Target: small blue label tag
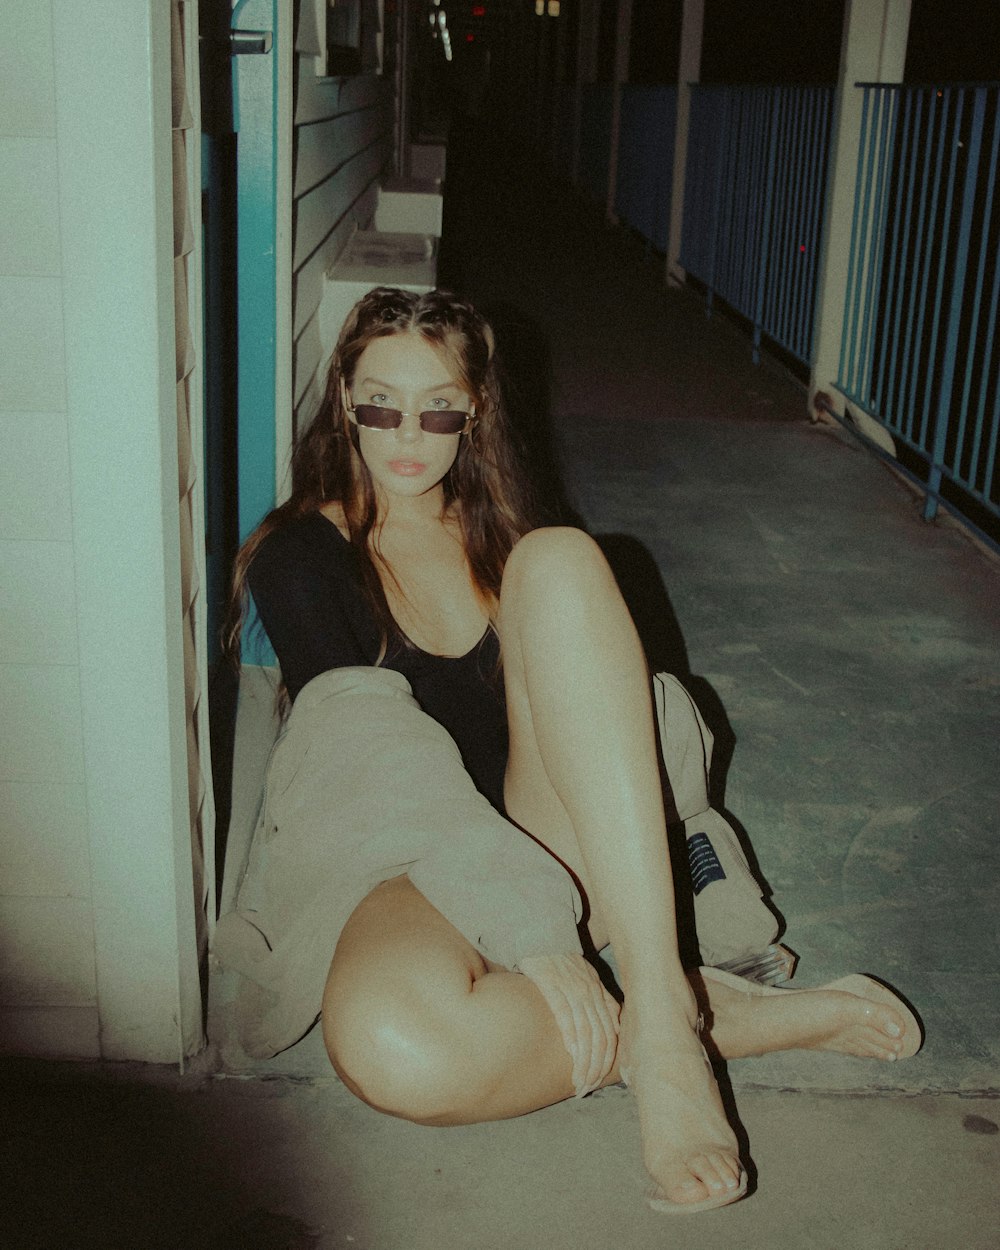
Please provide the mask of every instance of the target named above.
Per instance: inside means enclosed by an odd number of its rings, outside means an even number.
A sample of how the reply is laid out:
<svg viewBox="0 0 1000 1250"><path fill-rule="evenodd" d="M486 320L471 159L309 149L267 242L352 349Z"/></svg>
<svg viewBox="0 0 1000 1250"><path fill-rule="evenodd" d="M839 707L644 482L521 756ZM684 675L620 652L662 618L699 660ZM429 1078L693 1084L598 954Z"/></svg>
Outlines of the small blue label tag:
<svg viewBox="0 0 1000 1250"><path fill-rule="evenodd" d="M706 833L696 833L688 839L687 844L693 892L696 896L711 882L726 879L726 875L709 838Z"/></svg>

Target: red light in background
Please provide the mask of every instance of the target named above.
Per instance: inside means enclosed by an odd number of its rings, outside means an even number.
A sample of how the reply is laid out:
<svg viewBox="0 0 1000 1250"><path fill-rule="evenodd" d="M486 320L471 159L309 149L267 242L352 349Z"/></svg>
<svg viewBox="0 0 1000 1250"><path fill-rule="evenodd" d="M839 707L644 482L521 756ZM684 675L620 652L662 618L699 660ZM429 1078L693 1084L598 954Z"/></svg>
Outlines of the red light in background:
<svg viewBox="0 0 1000 1250"><path fill-rule="evenodd" d="M468 33L465 38L467 43L472 43L475 39L474 34Z"/></svg>
<svg viewBox="0 0 1000 1250"><path fill-rule="evenodd" d="M472 6L471 13L473 17L484 17L486 14L486 6L481 4L476 4Z"/></svg>

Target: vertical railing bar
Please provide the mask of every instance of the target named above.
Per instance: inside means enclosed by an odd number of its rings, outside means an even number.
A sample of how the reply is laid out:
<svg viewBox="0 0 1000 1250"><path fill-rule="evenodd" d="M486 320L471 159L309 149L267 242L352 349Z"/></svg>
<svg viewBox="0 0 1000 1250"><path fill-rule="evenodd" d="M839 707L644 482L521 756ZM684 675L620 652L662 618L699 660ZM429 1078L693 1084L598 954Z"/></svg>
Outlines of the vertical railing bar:
<svg viewBox="0 0 1000 1250"><path fill-rule="evenodd" d="M761 262L761 245L765 235L766 159L762 154L767 150L768 137L763 88L756 87L749 89L747 98L749 110L757 129L758 145L748 166L747 205L754 208L746 213L745 260L739 271L740 308L752 323L756 322L755 301Z"/></svg>
<svg viewBox="0 0 1000 1250"><path fill-rule="evenodd" d="M785 203L785 224L781 259L782 287L777 312L779 330L785 347L790 350L793 339L797 273L795 265L794 240L798 232L799 200L802 186L801 147L802 100L800 88L793 86L788 89L789 117L788 161L789 173Z"/></svg>
<svg viewBox="0 0 1000 1250"><path fill-rule="evenodd" d="M987 323L987 329L984 338L985 347L976 417L976 427L973 452L977 467L981 444L981 435L985 416L990 374L992 370L998 310L1000 306L1000 263L994 267L993 281ZM989 230L992 217L991 210L1000 136L1000 93L994 103L993 140L991 156L990 181L991 191L990 198L984 209L984 230L983 253L987 251ZM984 489L988 480L984 477Z"/></svg>
<svg viewBox="0 0 1000 1250"><path fill-rule="evenodd" d="M804 240L810 190L809 178L813 113L813 97L809 88L800 88L798 92L800 135L793 230L789 257L790 264L792 295L789 317L789 336L794 354L800 359L803 351L802 314L805 296L805 254L800 250Z"/></svg>
<svg viewBox="0 0 1000 1250"><path fill-rule="evenodd" d="M786 344L793 353L801 347L798 333L799 323L802 267L799 262L800 254L798 250L803 231L802 226L803 208L807 190L807 167L806 158L808 125L807 118L809 103L805 88L793 88L795 129L794 156L794 170L792 182L792 200L786 257L787 277L786 281L787 297L784 320Z"/></svg>
<svg viewBox="0 0 1000 1250"><path fill-rule="evenodd" d="M726 295L737 312L745 312L741 286L746 263L746 247L751 235L751 223L748 214L752 199L750 183L753 168L745 161L745 135L752 132L752 116L749 112L749 99L745 90L737 89L734 98L736 122L732 135L730 150L730 173L729 186L732 203L732 225L730 231L729 270L726 275Z"/></svg>
<svg viewBox="0 0 1000 1250"><path fill-rule="evenodd" d="M956 363L974 208L976 176L981 140L985 92L980 88L975 90L971 130L962 192L954 261L950 307L945 331L943 364L934 433L930 485L924 514L926 519L932 519L937 509L936 497L940 490L941 468L945 463L946 444L951 415L951 404ZM957 166L959 126L962 110L956 109L955 143L953 149L953 164ZM964 102L965 91L958 89Z"/></svg>
<svg viewBox="0 0 1000 1250"><path fill-rule="evenodd" d="M733 132L738 123L738 101L727 94L721 97L724 107L725 124L720 133L720 141L723 146L723 169L720 193L720 217L717 233L716 290L724 295L728 289L728 282L732 228L732 212L731 199L735 170L733 164Z"/></svg>
<svg viewBox="0 0 1000 1250"><path fill-rule="evenodd" d="M801 224L801 237L797 245L797 257L799 267L801 296L797 314L797 340L800 359L809 367L812 362L811 323L812 317L811 234L815 208L816 184L816 153L820 143L821 88L809 88L807 96L808 103L803 175L804 185Z"/></svg>
<svg viewBox="0 0 1000 1250"><path fill-rule="evenodd" d="M749 206L752 202L751 188L752 168L746 160L746 132L751 120L749 109L751 97L744 93L737 96L736 124L732 130L730 156L732 175L730 180L731 224L729 234L729 270L726 275L726 295L737 311L744 311L742 288L747 240L751 239L749 212Z"/></svg>
<svg viewBox="0 0 1000 1250"><path fill-rule="evenodd" d="M743 190L745 198L741 204L742 230L740 236L741 248L738 265L734 274L734 291L741 312L752 321L753 317L752 293L755 289L759 262L759 250L761 234L761 207L763 194L761 153L766 136L762 128L761 93L759 88L749 88L745 95L745 121L754 137L753 145L740 145L741 165L745 175Z"/></svg>
<svg viewBox="0 0 1000 1250"><path fill-rule="evenodd" d="M788 263L791 238L794 232L794 202L796 183L796 149L797 139L795 87L784 88L782 129L777 151L785 157L778 162L782 169L780 204L780 213L776 214L775 220L780 223L780 233L774 259L775 286L769 316L772 334L787 348L788 301L790 294L791 269Z"/></svg>
<svg viewBox="0 0 1000 1250"><path fill-rule="evenodd" d="M911 373L907 403L910 408L914 408L920 363L923 349L923 333L931 266L930 250L936 225L937 207L940 189L940 156L944 149L946 125L951 99L942 95L943 102L937 122L937 129L933 132L929 120L928 135L927 163L924 171L924 194L930 184L930 198L925 222L928 245L926 255L922 255L919 289L916 300L916 322L913 354L910 359ZM916 413L914 410L911 440L925 451L924 431L918 436L916 432ZM932 97L932 113L937 115L936 102L938 96Z"/></svg>
<svg viewBox="0 0 1000 1250"><path fill-rule="evenodd" d="M748 125L746 92L737 88L732 94L735 122L729 151L730 175L727 183L732 201L732 226L730 230L729 268L726 275L726 294L732 306L739 312L745 311L741 300L740 282L745 263L745 251L749 224L741 215L750 196L747 192L746 180L751 175L740 159L742 147L741 136L746 134Z"/></svg>
<svg viewBox="0 0 1000 1250"><path fill-rule="evenodd" d="M773 89L771 105L773 166L769 189L771 198L770 227L768 234L767 266L761 266L764 277L763 288L760 292L760 318L762 330L773 335L778 331L777 320L783 283L782 267L788 175L788 162L780 157L788 151L788 101L789 89L778 87Z"/></svg>
<svg viewBox="0 0 1000 1250"><path fill-rule="evenodd" d="M998 434L1000 434L1000 376L996 376L994 383L994 399L991 426L991 430L983 479L984 485L984 490L991 502L995 502L991 489L994 479L998 440Z"/></svg>
<svg viewBox="0 0 1000 1250"><path fill-rule="evenodd" d="M724 175L722 164L724 156L722 112L726 102L718 93L704 87L693 87L703 102L704 109L706 145L711 149L712 159L710 168L706 165L706 180L710 177L710 185L706 192L706 200L709 211L706 231L704 235L704 246L706 250L706 296L710 308L712 293L718 282L718 250L717 239L721 225L722 205L721 201Z"/></svg>
<svg viewBox="0 0 1000 1250"><path fill-rule="evenodd" d="M770 87L767 100L770 122L768 156L773 155L773 163L769 158L765 193L769 201L767 229L762 232L763 250L754 291L754 303L759 325L758 344L765 329L770 329L775 295L780 278L777 261L780 256L781 211L782 189L785 169L780 158L784 133L785 91L781 86Z"/></svg>
<svg viewBox="0 0 1000 1250"><path fill-rule="evenodd" d="M733 186L732 139L734 107L736 101L728 94L721 95L723 122L720 126L720 145L723 155L720 163L719 214L715 240L715 290L725 294L728 269L728 250L727 245L730 235L728 227L731 217L729 197Z"/></svg>
<svg viewBox="0 0 1000 1250"><path fill-rule="evenodd" d="M766 176L762 226L759 233L760 245L757 267L757 288L754 301L753 316L754 349L753 354L754 363L760 363L761 321L767 267L769 259L772 221L777 140L778 136L778 113L780 106L780 90L772 96L770 104L770 126L768 134Z"/></svg>
<svg viewBox="0 0 1000 1250"><path fill-rule="evenodd" d="M801 283L801 300L798 313L798 337L800 357L807 366L812 367L812 315L813 291L811 261L811 235L815 210L816 186L816 154L821 141L822 89L817 86L808 90L808 119L804 165L805 192L803 199L801 226L801 236L798 242Z"/></svg>
<svg viewBox="0 0 1000 1250"><path fill-rule="evenodd" d="M768 177L768 153L771 141L771 110L774 106L773 89L754 88L747 99L756 142L747 151L749 183L747 183L747 200L754 206L751 217L752 227L747 235L740 284L740 306L749 321L755 321L756 294L761 270L768 255L768 233L770 226L768 211L769 182Z"/></svg>
<svg viewBox="0 0 1000 1250"><path fill-rule="evenodd" d="M884 234L884 198L888 167L891 162L891 121L895 114L896 89L887 85L882 92L882 105L875 171L875 183L873 196L871 242L869 253L868 282L862 355L864 362L864 397L867 407L871 410L873 398L872 388L875 346L879 319L882 284L881 263Z"/></svg>
<svg viewBox="0 0 1000 1250"><path fill-rule="evenodd" d="M928 372L924 388L924 401L921 425L921 446L929 451L927 444L931 415L932 378L935 372L938 339L940 335L941 315L947 272L947 258L951 233L951 216L957 166L958 136L964 104L964 96L960 91L956 97L952 123L944 208L942 214L935 297L927 356ZM945 99L950 101L953 91L949 88ZM943 133L948 132L945 125ZM932 498L929 492L928 501Z"/></svg>
<svg viewBox="0 0 1000 1250"><path fill-rule="evenodd" d="M687 152L685 172L685 198L682 237L681 265L695 272L709 290L711 285L712 273L710 240L716 206L712 189L712 174L717 156L708 117L708 105L705 92L698 84L692 84L690 88L690 115L692 126Z"/></svg>
<svg viewBox="0 0 1000 1250"><path fill-rule="evenodd" d="M796 88L796 115L797 121L796 168L792 217L788 254L789 284L789 300L787 316L788 339L796 355L802 352L801 317L803 299L804 255L800 250L804 236L806 209L809 191L808 183L812 100L808 88Z"/></svg>
<svg viewBox="0 0 1000 1250"><path fill-rule="evenodd" d="M805 310L808 302L807 259L804 249L809 217L812 188L811 174L815 112L815 91L811 88L800 88L801 130L799 188L796 207L796 216L791 255L794 280L794 298L791 313L791 330L797 357L807 362L807 349L805 327Z"/></svg>
<svg viewBox="0 0 1000 1250"><path fill-rule="evenodd" d="M894 169L890 172L896 181L896 193L893 197L894 204L892 237L890 245L885 278L886 302L883 323L884 327L874 393L876 413L891 427L892 423L891 404L885 403L886 373L889 360L895 349L896 319L893 315L896 295L900 237L906 238L902 233L904 213L900 211L905 192L904 175L910 128L912 93L901 87L902 112L901 133L898 145L894 145L893 160L899 150L899 172ZM900 111L897 105L895 126L900 127Z"/></svg>
<svg viewBox="0 0 1000 1250"><path fill-rule="evenodd" d="M804 171L805 187L799 247L802 298L799 308L798 340L800 349L800 359L811 368L812 362L812 313L813 293L812 270L812 236L817 188L817 153L821 143L822 88L809 88L808 97L808 111L807 142Z"/></svg>
<svg viewBox="0 0 1000 1250"><path fill-rule="evenodd" d="M779 88L779 125L778 142L775 146L775 184L776 198L769 270L770 297L769 308L765 313L764 326L779 342L783 341L785 306L785 296L788 289L788 272L785 265L785 248L788 244L789 226L789 212L791 205L791 181L795 177L791 159L791 146L793 142L793 88Z"/></svg>
<svg viewBox="0 0 1000 1250"><path fill-rule="evenodd" d="M689 143L685 171L685 196L681 235L679 260L682 267L702 278L703 268L700 262L696 265L689 244L695 225L700 227L706 218L703 211L692 211L694 206L702 207L695 188L701 185L706 149L699 118L699 94L692 87L689 105Z"/></svg>
<svg viewBox="0 0 1000 1250"><path fill-rule="evenodd" d="M921 183L917 225L912 256L913 276L909 285L909 302L905 343L903 352L900 385L900 403L906 414L906 437L915 442L915 416L913 405L911 374L915 370L920 348L914 346L915 325L920 321L920 288L924 266L929 263L923 253L923 244L927 210L927 192L932 164L935 119L937 111L937 94L928 95L920 90L919 99L928 101L926 130L920 176Z"/></svg>
<svg viewBox="0 0 1000 1250"><path fill-rule="evenodd" d="M892 334L892 350L889 367L889 385L894 397L890 402L892 408L894 428L900 430L906 414L900 389L900 377L901 369L899 357L903 308L908 276L913 267L910 263L909 247L911 238L912 215L923 100L922 92L909 89L907 93L907 141L909 156L909 170L905 177L905 211L903 217L903 253L899 272L895 315ZM912 114L912 136L908 131ZM901 168L904 164L907 149L904 150Z"/></svg>
<svg viewBox="0 0 1000 1250"><path fill-rule="evenodd" d="M732 102L729 96L720 92L713 92L716 109L716 131L719 155L716 167L717 182L713 199L716 206L716 213L712 232L713 285L710 295L709 309L715 293L719 291L722 278L722 270L725 263L725 251L723 245L727 208L725 196L730 183L728 173Z"/></svg>
<svg viewBox="0 0 1000 1250"><path fill-rule="evenodd" d="M810 292L808 361L811 366L815 361L815 325L817 254L821 234L825 186L825 172L828 160L829 144L830 110L832 90L824 88L818 88L818 123L813 172L813 197L810 218L807 256Z"/></svg>
<svg viewBox="0 0 1000 1250"><path fill-rule="evenodd" d="M796 88L796 113L798 128L792 221L788 255L789 283L789 301L787 318L789 347L797 356L801 351L801 313L803 289L804 255L799 251L804 235L805 208L808 197L808 160L811 117L811 99L807 88Z"/></svg>
<svg viewBox="0 0 1000 1250"><path fill-rule="evenodd" d="M706 137L711 136L712 161L711 166L711 189L708 198L709 213L706 232L703 236L703 245L706 250L706 316L711 314L713 292L717 279L717 239L721 210L722 168L721 117L720 96L706 88L692 87L704 104L705 132ZM706 181L708 177L708 170L706 166Z"/></svg>
<svg viewBox="0 0 1000 1250"><path fill-rule="evenodd" d="M971 396L979 323L981 314L989 233L995 189L995 181L1000 131L994 109L994 126L984 198L972 309L970 321L969 342L960 406L959 424L957 438L955 468L958 469L958 453L963 447ZM969 458L968 479L971 485L976 480L981 434L981 415L977 413ZM992 362L990 349L991 337L984 340L982 371L984 377L989 373ZM981 128L985 119L985 92L984 88L982 115L978 121Z"/></svg>

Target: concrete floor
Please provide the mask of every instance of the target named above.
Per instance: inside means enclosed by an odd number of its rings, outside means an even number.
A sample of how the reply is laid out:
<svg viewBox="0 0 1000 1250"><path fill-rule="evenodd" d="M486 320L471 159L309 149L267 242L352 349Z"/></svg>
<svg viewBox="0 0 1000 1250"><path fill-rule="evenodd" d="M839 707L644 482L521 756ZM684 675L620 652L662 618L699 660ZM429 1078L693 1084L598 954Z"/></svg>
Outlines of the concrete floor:
<svg viewBox="0 0 1000 1250"><path fill-rule="evenodd" d="M453 169L443 276L490 305L523 382L518 407L536 414L532 443L550 489L562 474L563 504L605 543L655 663L685 676L720 742L715 795L748 834L800 962L795 984L809 985L850 970L878 972L918 1006L928 1037L921 1055L896 1067L809 1053L733 1063L728 1073L757 1188L732 1209L676 1220L646 1210L634 1105L621 1088L505 1123L435 1131L384 1118L351 1098L330 1073L315 1035L268 1064L216 1066L210 1053L187 1076L127 1067L11 1064L4 1073L8 1150L0 1244L16 1247L238 1247L244 1250L350 1247L359 1250L609 1250L613 1247L923 1250L1000 1248L1000 984L998 950L1000 671L1000 565L949 522L925 526L912 491L838 429L807 422L803 392L774 366L752 367L746 341L724 320L707 321L690 296L661 288L659 261L564 200L562 192L493 164L488 197L468 165Z"/></svg>

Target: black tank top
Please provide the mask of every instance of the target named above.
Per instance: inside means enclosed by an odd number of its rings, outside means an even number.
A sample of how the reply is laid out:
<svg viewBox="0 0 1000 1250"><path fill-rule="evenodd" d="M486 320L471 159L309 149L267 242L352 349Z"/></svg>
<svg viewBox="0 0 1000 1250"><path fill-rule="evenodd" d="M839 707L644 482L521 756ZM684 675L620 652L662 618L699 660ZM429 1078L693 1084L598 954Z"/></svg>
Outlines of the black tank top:
<svg viewBox="0 0 1000 1250"><path fill-rule="evenodd" d="M260 619L274 649L291 699L316 675L336 667L376 664L380 648L380 633L363 591L357 553L336 526L318 511L300 518L267 535L249 568L248 581ZM450 733L477 788L502 812L503 779L508 750L507 720L499 661L499 641L493 629L487 629L477 646L461 657L436 656L409 644L391 644L383 664L406 677L420 706Z"/></svg>

